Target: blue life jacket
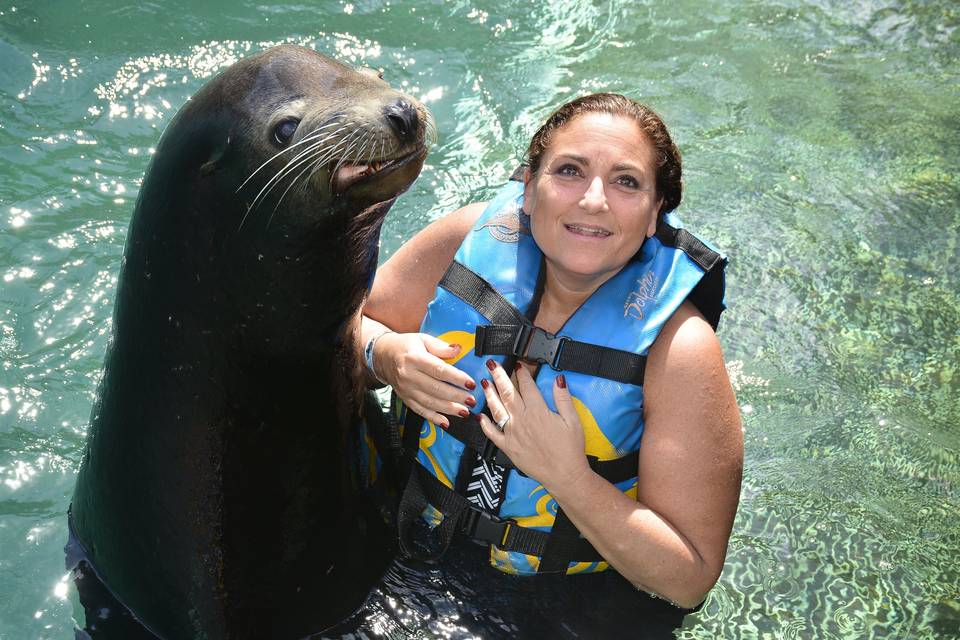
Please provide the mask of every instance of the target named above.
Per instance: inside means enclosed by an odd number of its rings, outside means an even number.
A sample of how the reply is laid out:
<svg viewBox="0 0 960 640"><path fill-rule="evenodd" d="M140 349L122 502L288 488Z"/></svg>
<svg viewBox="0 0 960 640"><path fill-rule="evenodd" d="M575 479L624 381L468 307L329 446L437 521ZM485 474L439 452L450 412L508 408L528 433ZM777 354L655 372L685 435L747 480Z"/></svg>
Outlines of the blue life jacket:
<svg viewBox="0 0 960 640"><path fill-rule="evenodd" d="M644 428L642 385L646 355L664 324L684 301L690 298L715 328L723 308L725 258L683 229L674 215L663 216L654 237L648 238L634 258L590 296L554 336L532 325L542 288L543 257L530 232L528 218L522 209L524 184L513 180L500 190L463 241L426 312L421 331L462 347L457 357L447 361L477 381L489 375L484 362L492 358L509 369L518 358L540 363L535 380L546 403L555 411L552 385L562 371L584 430L586 454L592 468L626 494L636 497L639 448ZM409 533L413 516L424 518L440 537L440 555L457 530L490 545L492 565L503 571L516 574L597 572L609 566L576 529L541 484L514 468L508 457L491 444L475 421L451 415L449 430L409 413L405 418L406 440L418 453L400 508L401 545L409 553L420 556ZM484 461L508 468L497 513L483 512L463 497L479 453ZM477 413L485 409L485 398L479 387L474 393Z"/></svg>

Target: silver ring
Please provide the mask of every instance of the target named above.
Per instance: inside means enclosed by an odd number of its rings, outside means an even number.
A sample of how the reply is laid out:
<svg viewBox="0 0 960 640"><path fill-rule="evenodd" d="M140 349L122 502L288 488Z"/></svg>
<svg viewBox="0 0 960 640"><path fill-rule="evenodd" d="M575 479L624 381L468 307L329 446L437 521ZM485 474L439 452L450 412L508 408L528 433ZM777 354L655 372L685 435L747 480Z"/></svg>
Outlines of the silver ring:
<svg viewBox="0 0 960 640"><path fill-rule="evenodd" d="M508 413L503 419L495 423L498 428L501 432L504 430L505 426L511 418L511 417Z"/></svg>

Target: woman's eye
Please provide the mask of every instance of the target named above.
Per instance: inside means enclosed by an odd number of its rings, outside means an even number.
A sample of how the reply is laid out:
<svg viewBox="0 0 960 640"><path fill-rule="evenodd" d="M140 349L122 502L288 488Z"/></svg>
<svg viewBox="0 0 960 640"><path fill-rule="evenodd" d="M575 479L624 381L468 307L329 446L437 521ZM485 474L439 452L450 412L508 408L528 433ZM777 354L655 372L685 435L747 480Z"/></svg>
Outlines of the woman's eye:
<svg viewBox="0 0 960 640"><path fill-rule="evenodd" d="M574 165L570 164L566 164L559 167L555 172L556 174L566 176L574 176L579 175L579 169Z"/></svg>
<svg viewBox="0 0 960 640"><path fill-rule="evenodd" d="M617 184L631 188L635 189L639 187L639 183L637 179L631 176L627 175L622 175L617 178Z"/></svg>
<svg viewBox="0 0 960 640"><path fill-rule="evenodd" d="M299 122L298 120L290 119L289 120L285 120L276 125L274 132L274 139L277 144L284 146L290 142L298 126Z"/></svg>

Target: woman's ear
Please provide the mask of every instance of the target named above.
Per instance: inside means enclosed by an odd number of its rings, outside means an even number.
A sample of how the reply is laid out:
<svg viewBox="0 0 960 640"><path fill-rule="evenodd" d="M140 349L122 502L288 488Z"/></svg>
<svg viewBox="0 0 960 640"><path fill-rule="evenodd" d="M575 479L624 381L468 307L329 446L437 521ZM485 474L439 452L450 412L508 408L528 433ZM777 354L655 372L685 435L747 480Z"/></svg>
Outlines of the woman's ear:
<svg viewBox="0 0 960 640"><path fill-rule="evenodd" d="M536 199L534 175L530 170L528 166L524 171L523 177L524 187L524 203L523 208L527 215L531 214L535 208L536 203Z"/></svg>
<svg viewBox="0 0 960 640"><path fill-rule="evenodd" d="M646 237L650 238L654 236L656 232L657 224L662 214L663 197L658 199L656 207L656 214L652 216L646 231Z"/></svg>

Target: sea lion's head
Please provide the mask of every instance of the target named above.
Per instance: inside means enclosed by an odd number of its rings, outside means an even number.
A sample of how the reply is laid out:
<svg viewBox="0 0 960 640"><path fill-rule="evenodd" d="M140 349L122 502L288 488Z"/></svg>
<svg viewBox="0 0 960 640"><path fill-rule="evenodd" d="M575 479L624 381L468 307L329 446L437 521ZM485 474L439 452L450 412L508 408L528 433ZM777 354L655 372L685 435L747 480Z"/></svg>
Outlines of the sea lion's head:
<svg viewBox="0 0 960 640"><path fill-rule="evenodd" d="M242 187L253 211L283 197L309 199L312 207L338 201L348 208L359 209L390 200L406 189L418 175L426 154L425 138L432 125L430 114L417 100L390 87L376 72L361 72L307 49L283 45L242 62L235 71L244 78L243 96L235 108L240 120L249 175ZM255 158L264 162L254 167L249 161Z"/></svg>
<svg viewBox="0 0 960 640"><path fill-rule="evenodd" d="M183 283L196 280L212 295L232 300L234 315L243 319L237 331L276 343L285 335L292 349L307 334L327 336L358 308L375 268L380 225L393 200L410 186L421 170L434 129L431 115L416 99L390 87L377 73L359 71L304 47L282 45L241 60L207 83L180 111L164 132L145 180L131 227L127 256L128 279L152 272L170 279L165 289L152 281L158 295L187 298Z"/></svg>
<svg viewBox="0 0 960 640"><path fill-rule="evenodd" d="M182 168L185 180L206 178L229 187L246 206L242 224L255 224L256 217L265 217L264 224L276 222L276 213L281 206L288 219L296 214L313 220L331 208L356 211L391 200L408 188L419 173L426 155L426 141L433 131L432 117L425 107L412 97L390 87L376 72L355 69L304 47L283 44L240 61L202 88L190 101L164 136L158 157L167 141L180 151L186 143L196 150L192 162Z"/></svg>

